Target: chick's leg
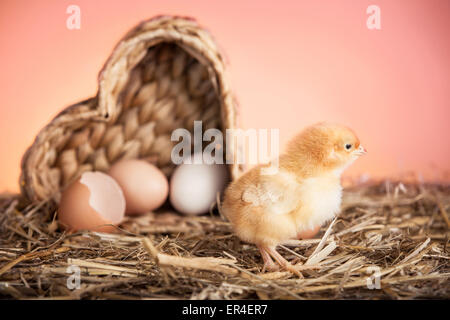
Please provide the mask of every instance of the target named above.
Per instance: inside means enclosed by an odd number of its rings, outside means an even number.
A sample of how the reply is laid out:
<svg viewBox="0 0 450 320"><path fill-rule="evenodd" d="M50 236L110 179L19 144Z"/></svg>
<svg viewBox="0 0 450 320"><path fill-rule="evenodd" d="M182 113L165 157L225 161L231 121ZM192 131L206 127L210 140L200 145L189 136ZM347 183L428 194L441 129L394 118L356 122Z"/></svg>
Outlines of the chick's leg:
<svg viewBox="0 0 450 320"><path fill-rule="evenodd" d="M269 246L263 248L276 260L277 264L278 263L286 270L293 273L294 274L301 278L303 278L303 276L299 270L278 253L274 247L267 247Z"/></svg>
<svg viewBox="0 0 450 320"><path fill-rule="evenodd" d="M275 264L267 250L266 247L258 245L258 249L259 249L264 262L263 271L262 269L263 273L265 270L272 271L276 271L278 270L278 266Z"/></svg>

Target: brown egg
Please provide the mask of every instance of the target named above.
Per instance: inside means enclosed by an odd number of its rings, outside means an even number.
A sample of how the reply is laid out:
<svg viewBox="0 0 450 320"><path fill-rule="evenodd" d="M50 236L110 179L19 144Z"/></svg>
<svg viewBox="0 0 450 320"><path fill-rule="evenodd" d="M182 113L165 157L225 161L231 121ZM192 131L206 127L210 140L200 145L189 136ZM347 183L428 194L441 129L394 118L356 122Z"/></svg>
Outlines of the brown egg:
<svg viewBox="0 0 450 320"><path fill-rule="evenodd" d="M303 231L298 234L298 238L301 239L308 239L312 238L317 234L320 229L320 226L318 226L313 229Z"/></svg>
<svg viewBox="0 0 450 320"><path fill-rule="evenodd" d="M117 230L114 226L120 224L124 218L125 212L125 199L122 190L116 181L106 174L99 172L85 172L79 179L68 187L62 194L58 210L58 220L61 227L69 231L88 230L102 232L113 232Z"/></svg>
<svg viewBox="0 0 450 320"><path fill-rule="evenodd" d="M156 209L164 203L168 195L169 188L167 178L158 168L144 160L122 160L113 165L108 172L110 176L115 179L123 190L126 201L126 214L133 215L142 214Z"/></svg>

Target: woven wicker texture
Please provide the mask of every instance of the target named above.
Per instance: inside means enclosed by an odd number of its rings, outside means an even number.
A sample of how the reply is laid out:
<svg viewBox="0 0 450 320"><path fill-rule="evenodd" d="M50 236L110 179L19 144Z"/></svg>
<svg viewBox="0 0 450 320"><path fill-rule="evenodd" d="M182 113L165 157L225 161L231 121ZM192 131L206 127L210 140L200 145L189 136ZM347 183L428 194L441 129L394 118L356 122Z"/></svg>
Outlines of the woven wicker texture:
<svg viewBox="0 0 450 320"><path fill-rule="evenodd" d="M209 128L230 129L235 128L235 103L227 81L224 61L210 34L191 19L186 18L162 16L144 22L133 29L118 43L100 73L98 92L95 97L68 107L40 131L31 147L27 150L22 160L22 171L20 181L22 194L34 202L45 200L59 201L61 190L80 176L83 172L93 170L106 171L113 163L122 159L143 158L152 161L169 177L175 167L171 160L172 147L176 142L171 142L171 132L178 127L193 131L194 120L203 120L203 131ZM232 178L236 178L240 172L236 165L229 165Z"/></svg>

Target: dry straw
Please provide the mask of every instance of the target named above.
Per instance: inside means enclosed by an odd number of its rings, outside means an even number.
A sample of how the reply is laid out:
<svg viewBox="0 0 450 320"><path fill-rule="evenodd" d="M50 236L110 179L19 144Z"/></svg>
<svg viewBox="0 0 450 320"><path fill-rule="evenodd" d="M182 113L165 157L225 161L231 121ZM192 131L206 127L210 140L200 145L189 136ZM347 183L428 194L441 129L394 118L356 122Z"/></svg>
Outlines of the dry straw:
<svg viewBox="0 0 450 320"><path fill-rule="evenodd" d="M344 192L342 212L333 223L323 226L320 233L314 239L289 241L280 247L280 252L295 264L305 278L300 278L288 272L262 272L263 263L256 247L242 242L233 234L229 223L218 216L184 217L172 212L149 213L138 217L129 217L115 235L83 231L69 235L56 230L54 221L55 209L48 203L31 205L19 195L5 195L0 198L0 297L26 299L42 298L61 299L259 299L345 299L349 298L376 299L450 298L449 228L446 222L450 205L450 186L423 185L383 184L354 187ZM67 286L68 266L79 266L81 273L80 289L71 290ZM380 288L368 289L368 277L375 287L374 267L379 270Z"/></svg>

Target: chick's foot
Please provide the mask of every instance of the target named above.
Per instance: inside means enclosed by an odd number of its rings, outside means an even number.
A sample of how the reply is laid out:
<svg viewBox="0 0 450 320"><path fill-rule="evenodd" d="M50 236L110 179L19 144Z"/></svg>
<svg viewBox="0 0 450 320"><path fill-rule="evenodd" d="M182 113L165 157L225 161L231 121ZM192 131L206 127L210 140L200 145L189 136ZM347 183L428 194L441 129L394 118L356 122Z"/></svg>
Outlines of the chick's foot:
<svg viewBox="0 0 450 320"><path fill-rule="evenodd" d="M279 269L278 265L275 264L266 248L263 246L258 246L259 249L264 262L264 266L263 267L262 272L265 272L266 270L270 272L278 271Z"/></svg>
<svg viewBox="0 0 450 320"><path fill-rule="evenodd" d="M284 269L296 275L300 278L304 278L301 272L293 265L278 253L274 247L262 246L263 250L267 252L269 256L273 257L278 264ZM264 255L263 258L264 260Z"/></svg>

